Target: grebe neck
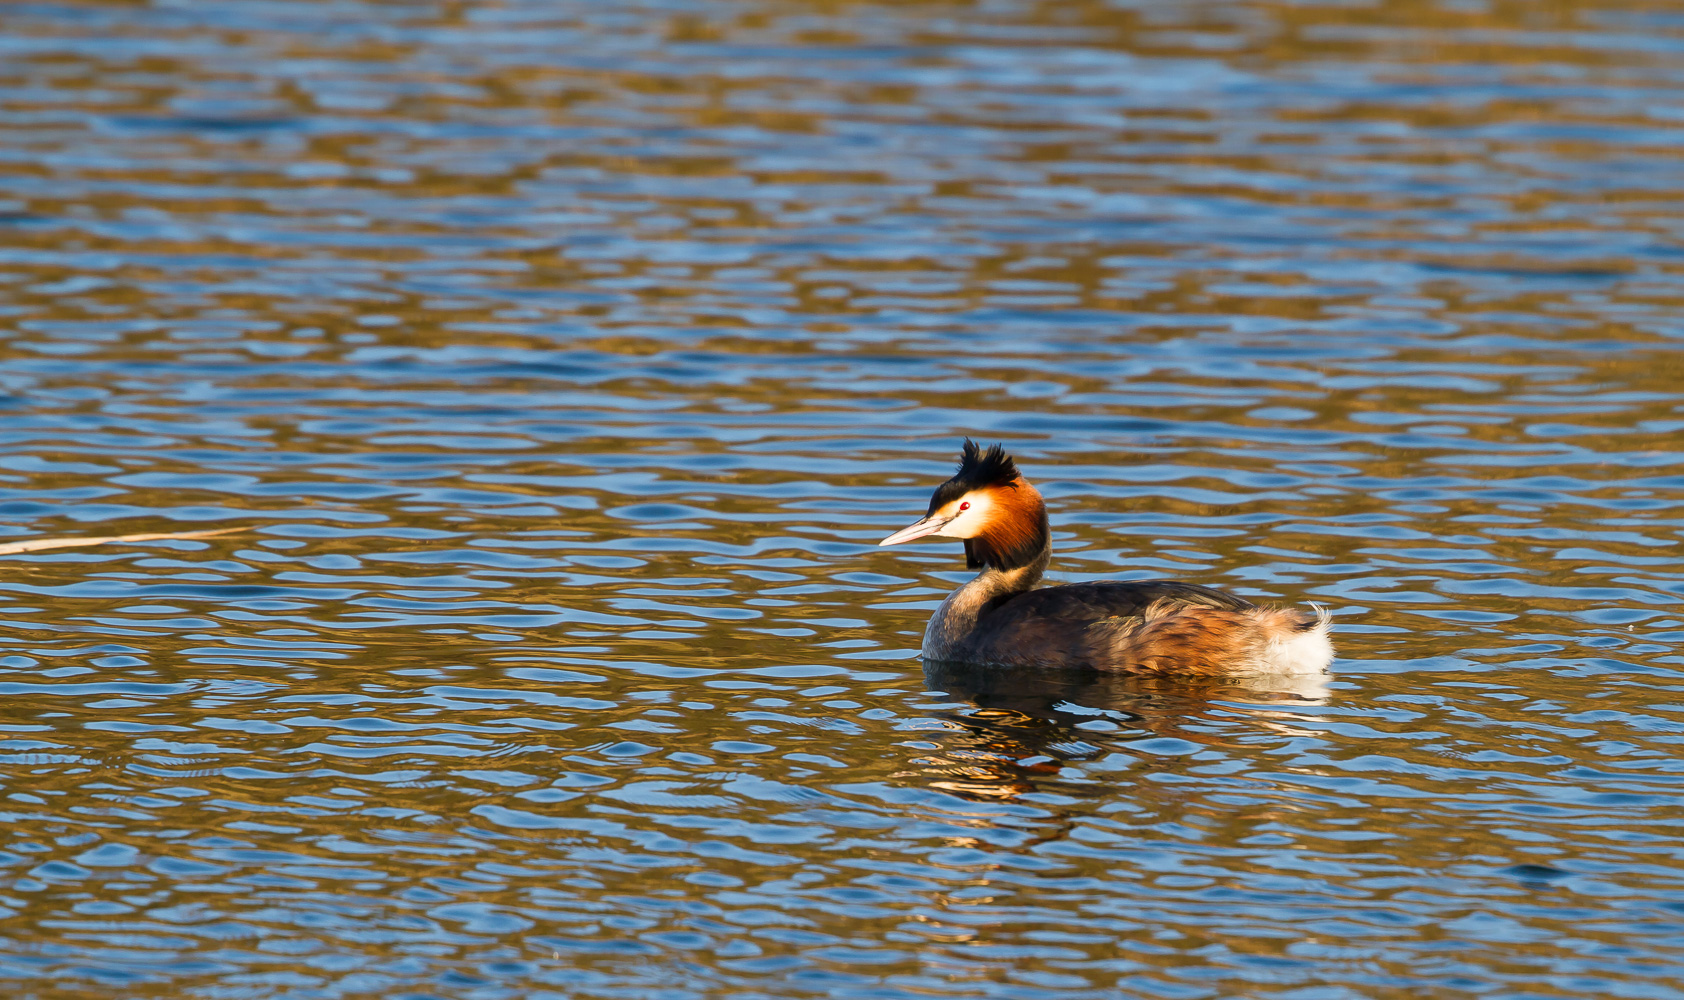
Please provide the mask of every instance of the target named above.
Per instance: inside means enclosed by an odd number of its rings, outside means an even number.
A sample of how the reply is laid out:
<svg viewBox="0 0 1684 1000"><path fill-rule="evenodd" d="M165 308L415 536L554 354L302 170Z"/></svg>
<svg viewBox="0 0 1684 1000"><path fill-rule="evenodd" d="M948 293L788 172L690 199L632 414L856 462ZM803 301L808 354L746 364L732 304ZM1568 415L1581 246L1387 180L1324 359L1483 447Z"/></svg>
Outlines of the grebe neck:
<svg viewBox="0 0 1684 1000"><path fill-rule="evenodd" d="M982 614L995 602L1033 589L1043 576L1050 561L1050 544L1043 544L1041 550L1030 561L1008 570L988 565L975 577L952 592L944 601L929 621L923 643L922 654L925 659L939 660L955 659L955 650L973 633Z"/></svg>

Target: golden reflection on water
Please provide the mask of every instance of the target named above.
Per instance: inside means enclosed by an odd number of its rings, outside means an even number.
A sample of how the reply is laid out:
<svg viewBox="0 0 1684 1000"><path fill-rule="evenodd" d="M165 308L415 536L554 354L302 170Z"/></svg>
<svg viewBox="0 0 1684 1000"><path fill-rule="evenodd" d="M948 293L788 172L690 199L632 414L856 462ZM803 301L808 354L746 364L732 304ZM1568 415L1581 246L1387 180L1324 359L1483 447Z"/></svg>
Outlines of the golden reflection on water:
<svg viewBox="0 0 1684 1000"><path fill-rule="evenodd" d="M64 4L7 11L0 92L9 138L0 202L0 542L250 526L237 536L2 554L0 978L22 997L1169 996L1667 995L1678 990L1677 772L1679 332L1679 19L1668 4L1432 2L1339 5L1127 2L985 4ZM925 501L963 435L1008 442L1050 501L1063 579L1179 577L1338 612L1336 675L1277 687L958 673L915 660L924 621L963 564L941 544L884 552L872 543Z"/></svg>

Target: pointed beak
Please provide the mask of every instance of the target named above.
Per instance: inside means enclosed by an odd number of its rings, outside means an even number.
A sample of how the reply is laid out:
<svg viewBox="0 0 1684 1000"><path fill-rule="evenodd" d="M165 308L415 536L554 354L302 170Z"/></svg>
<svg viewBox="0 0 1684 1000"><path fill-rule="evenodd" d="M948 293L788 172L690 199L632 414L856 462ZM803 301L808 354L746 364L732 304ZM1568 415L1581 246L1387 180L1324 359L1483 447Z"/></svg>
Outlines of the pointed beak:
<svg viewBox="0 0 1684 1000"><path fill-rule="evenodd" d="M940 532L952 519L930 515L890 535L879 542L879 546L887 546L899 544Z"/></svg>

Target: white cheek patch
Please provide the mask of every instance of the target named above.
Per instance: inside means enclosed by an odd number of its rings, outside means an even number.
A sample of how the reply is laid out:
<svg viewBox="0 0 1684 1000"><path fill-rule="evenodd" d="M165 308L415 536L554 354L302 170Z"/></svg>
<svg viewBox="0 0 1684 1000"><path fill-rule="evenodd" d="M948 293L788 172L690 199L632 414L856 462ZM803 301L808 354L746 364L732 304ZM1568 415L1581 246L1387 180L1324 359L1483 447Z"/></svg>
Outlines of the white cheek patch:
<svg viewBox="0 0 1684 1000"><path fill-rule="evenodd" d="M984 493L970 493L961 498L960 502L952 505L946 512L954 515L953 519L939 532L940 536L964 539L974 538L981 534L987 525L994 505L991 499ZM969 504L968 508L964 510L959 509L962 504Z"/></svg>

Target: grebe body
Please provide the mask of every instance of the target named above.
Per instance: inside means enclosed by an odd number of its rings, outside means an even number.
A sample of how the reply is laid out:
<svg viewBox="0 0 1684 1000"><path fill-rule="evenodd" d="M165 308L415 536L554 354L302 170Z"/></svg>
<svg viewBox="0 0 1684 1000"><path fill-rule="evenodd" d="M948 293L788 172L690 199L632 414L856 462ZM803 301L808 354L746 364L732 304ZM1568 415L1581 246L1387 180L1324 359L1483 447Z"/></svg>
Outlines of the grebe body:
<svg viewBox="0 0 1684 1000"><path fill-rule="evenodd" d="M1038 587L1051 559L1050 536L1044 502L998 444L984 451L967 439L957 474L936 489L925 517L880 542L888 546L931 535L964 540L968 566L981 572L947 596L929 621L921 650L925 659L1013 667L1066 667L1155 675L1320 673L1332 662L1329 614L1260 606L1224 591L1175 581L1097 582Z"/></svg>

